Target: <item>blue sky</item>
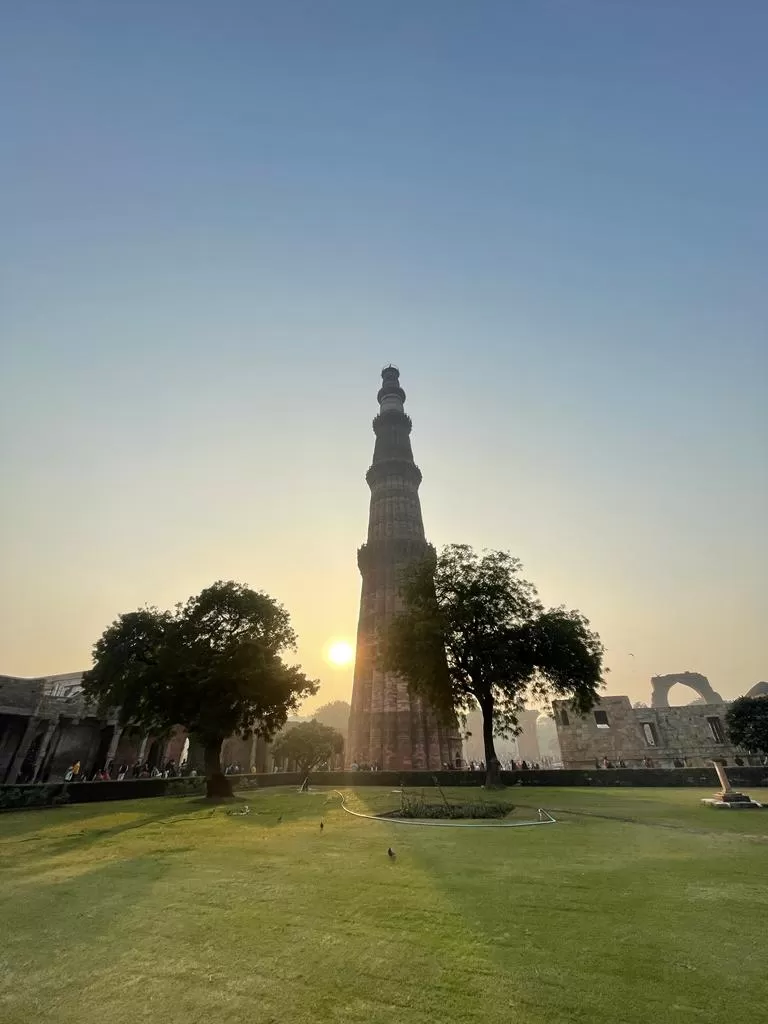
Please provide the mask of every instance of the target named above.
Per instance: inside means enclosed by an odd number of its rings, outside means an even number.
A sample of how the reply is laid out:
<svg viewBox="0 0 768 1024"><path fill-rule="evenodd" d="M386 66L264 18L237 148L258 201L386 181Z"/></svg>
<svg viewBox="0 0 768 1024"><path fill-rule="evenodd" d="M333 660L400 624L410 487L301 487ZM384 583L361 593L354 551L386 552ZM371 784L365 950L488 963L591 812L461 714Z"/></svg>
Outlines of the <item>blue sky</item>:
<svg viewBox="0 0 768 1024"><path fill-rule="evenodd" d="M285 602L301 635L301 661L324 681L320 699L348 696L352 672L326 666L322 649L331 637L354 638L359 587L354 551L365 535L371 431L380 366L392 360L402 367L429 539L506 548L521 556L546 601L581 607L609 648L609 691L647 697L650 674L696 670L729 697L768 676L766 576L768 301L765 285L768 161L768 8L761 2L519 2L43 3L31 0L5 9L0 44L1 380L0 672L38 674L85 667L93 640L116 614L146 602L168 605L222 576L265 588Z"/></svg>

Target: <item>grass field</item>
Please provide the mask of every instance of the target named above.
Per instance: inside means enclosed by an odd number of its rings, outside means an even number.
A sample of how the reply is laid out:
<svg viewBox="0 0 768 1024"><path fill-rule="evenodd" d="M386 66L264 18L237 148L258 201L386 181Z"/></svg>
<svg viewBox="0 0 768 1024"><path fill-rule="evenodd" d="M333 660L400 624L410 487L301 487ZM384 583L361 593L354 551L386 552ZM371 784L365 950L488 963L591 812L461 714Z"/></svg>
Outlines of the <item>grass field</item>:
<svg viewBox="0 0 768 1024"><path fill-rule="evenodd" d="M700 790L524 789L507 791L518 818L532 818L539 803L554 811L558 824L517 829L424 827L359 819L343 813L338 795L275 790L245 795L251 814L240 818L191 800L169 798L0 815L0 1019L6 1024L156 1024L342 1022L346 1024L422 1024L481 1021L485 1024L688 1024L737 1024L762 1019L768 999L765 929L768 918L768 812L720 812L700 807ZM398 800L390 791L361 789L347 793L349 806L361 811L391 809Z"/></svg>

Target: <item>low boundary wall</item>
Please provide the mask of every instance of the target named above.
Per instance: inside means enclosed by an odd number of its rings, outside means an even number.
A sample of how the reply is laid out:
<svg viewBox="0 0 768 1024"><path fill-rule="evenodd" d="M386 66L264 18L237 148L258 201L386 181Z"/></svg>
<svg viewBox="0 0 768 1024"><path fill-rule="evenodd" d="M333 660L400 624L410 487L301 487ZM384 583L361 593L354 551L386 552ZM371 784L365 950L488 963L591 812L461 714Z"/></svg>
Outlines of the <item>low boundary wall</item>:
<svg viewBox="0 0 768 1024"><path fill-rule="evenodd" d="M67 804L139 799L150 797L203 795L205 788L204 779L185 777L78 783L54 783L13 786L0 786L0 811ZM684 768L676 769L534 770L501 772L502 781L506 786L569 787L704 787L717 790L720 784L713 768ZM402 785L410 787L430 787L436 781L442 786L482 786L485 772L451 771L319 772L310 774L310 785L340 788L371 786L396 787ZM233 787L242 790L301 785L302 777L299 772L231 776ZM745 767L728 767L728 777L734 789L768 787L768 767Z"/></svg>

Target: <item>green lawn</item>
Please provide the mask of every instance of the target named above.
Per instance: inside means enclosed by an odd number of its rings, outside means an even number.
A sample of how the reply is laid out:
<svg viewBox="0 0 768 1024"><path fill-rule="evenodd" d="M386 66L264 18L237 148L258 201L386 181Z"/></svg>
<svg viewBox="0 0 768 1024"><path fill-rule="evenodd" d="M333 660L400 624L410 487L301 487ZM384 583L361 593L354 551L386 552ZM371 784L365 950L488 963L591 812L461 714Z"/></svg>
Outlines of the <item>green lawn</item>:
<svg viewBox="0 0 768 1024"><path fill-rule="evenodd" d="M424 827L358 819L342 812L338 795L277 790L245 795L252 814L239 818L192 800L171 798L0 815L0 1019L5 1024L180 1024L337 1022L367 1024L478 1022L485 1024L688 1024L759 1020L768 998L765 928L768 917L768 812L720 812L700 807L701 790L560 789L521 787L507 792L518 818L532 818L538 805L554 809L558 824L516 829ZM361 789L348 793L349 806L361 811L391 808L398 800L390 791ZM752 794L768 803L768 790Z"/></svg>

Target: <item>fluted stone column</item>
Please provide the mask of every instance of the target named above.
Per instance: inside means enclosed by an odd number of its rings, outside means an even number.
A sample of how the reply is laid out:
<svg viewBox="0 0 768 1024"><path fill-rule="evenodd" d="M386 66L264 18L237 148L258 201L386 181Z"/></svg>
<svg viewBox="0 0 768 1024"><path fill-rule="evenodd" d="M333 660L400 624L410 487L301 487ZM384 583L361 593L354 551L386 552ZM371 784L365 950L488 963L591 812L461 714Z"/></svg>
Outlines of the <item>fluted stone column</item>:
<svg viewBox="0 0 768 1024"><path fill-rule="evenodd" d="M10 785L16 783L17 779L29 750L36 735L41 720L36 716L32 716L28 719L26 727L6 777L5 782Z"/></svg>
<svg viewBox="0 0 768 1024"><path fill-rule="evenodd" d="M148 744L150 739L149 734L144 734L141 739L139 748L137 753L136 760L137 764L143 764Z"/></svg>
<svg viewBox="0 0 768 1024"><path fill-rule="evenodd" d="M59 724L59 720L57 716L56 718L50 720L43 738L40 744L35 761L32 781L37 782L52 740L54 734Z"/></svg>
<svg viewBox="0 0 768 1024"><path fill-rule="evenodd" d="M404 567L423 558L430 549L425 537L418 491L423 476L413 460L410 438L412 423L404 411L405 394L399 383L399 371L391 365L382 371L382 386L378 394L380 410L372 424L376 438L372 464L366 476L371 494L367 542L358 551L358 564L362 577L362 586L353 689L346 758L348 763L377 764L380 769L436 769L460 755L461 745L455 720L440 717L422 698L410 694L406 680L390 673L383 673L376 665L377 639L401 607L400 582Z"/></svg>
<svg viewBox="0 0 768 1024"><path fill-rule="evenodd" d="M106 754L104 767L106 770L112 761L113 763L118 748L123 731L123 727L118 723L113 724L113 732L108 749Z"/></svg>

